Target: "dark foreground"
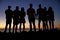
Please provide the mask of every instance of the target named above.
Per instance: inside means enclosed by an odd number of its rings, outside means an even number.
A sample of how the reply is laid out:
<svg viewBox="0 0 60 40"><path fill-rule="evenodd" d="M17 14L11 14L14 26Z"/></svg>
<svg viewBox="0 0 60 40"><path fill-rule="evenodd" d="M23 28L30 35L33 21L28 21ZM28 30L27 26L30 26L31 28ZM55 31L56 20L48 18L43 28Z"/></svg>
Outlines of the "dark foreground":
<svg viewBox="0 0 60 40"><path fill-rule="evenodd" d="M59 36L60 38L60 30L55 29L53 30L47 30L34 32L33 31L31 32L27 32L15 33L7 33L3 32L5 33L0 32L0 40L42 40L40 39L44 40L42 39L47 40L58 39L56 40L60 39ZM58 38L57 39L57 37L58 37Z"/></svg>

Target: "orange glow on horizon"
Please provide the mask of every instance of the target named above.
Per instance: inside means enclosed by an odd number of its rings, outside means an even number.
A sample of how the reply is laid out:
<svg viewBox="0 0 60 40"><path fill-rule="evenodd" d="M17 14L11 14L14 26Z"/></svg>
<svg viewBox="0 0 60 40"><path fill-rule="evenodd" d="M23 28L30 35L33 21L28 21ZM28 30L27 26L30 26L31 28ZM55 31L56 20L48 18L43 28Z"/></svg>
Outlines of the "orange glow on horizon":
<svg viewBox="0 0 60 40"><path fill-rule="evenodd" d="M0 29L3 28L4 29L5 27L5 23L3 22L1 23L0 24ZM55 22L55 26L54 24L55 28L59 28L58 29L60 28L60 24L59 24ZM28 21L25 25L25 28L29 28L29 24ZM36 23L36 28L38 28L38 23ZM41 29L42 27L42 22L41 24ZM13 28L13 25L12 26ZM18 26L19 26L19 25L18 24Z"/></svg>

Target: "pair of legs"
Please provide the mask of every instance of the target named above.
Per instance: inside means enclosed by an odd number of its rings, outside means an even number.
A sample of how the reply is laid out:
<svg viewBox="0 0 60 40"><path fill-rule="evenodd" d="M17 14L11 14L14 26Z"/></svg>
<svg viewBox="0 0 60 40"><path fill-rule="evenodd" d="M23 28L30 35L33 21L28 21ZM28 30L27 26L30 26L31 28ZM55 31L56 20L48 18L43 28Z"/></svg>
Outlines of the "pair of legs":
<svg viewBox="0 0 60 40"><path fill-rule="evenodd" d="M45 28L45 21L44 20L40 20L38 22L38 27L40 32L40 25L41 21L42 21L43 25L43 31Z"/></svg>
<svg viewBox="0 0 60 40"><path fill-rule="evenodd" d="M48 20L46 20L46 27L48 30Z"/></svg>
<svg viewBox="0 0 60 40"><path fill-rule="evenodd" d="M15 33L16 31L17 33L17 24L13 24L13 33L15 29ZM15 28L15 27L16 27L16 28Z"/></svg>
<svg viewBox="0 0 60 40"><path fill-rule="evenodd" d="M50 29L54 29L54 20L49 20L49 23Z"/></svg>
<svg viewBox="0 0 60 40"><path fill-rule="evenodd" d="M11 22L10 24L6 23L5 29L5 33L7 30L8 24L9 26L9 32L11 32Z"/></svg>
<svg viewBox="0 0 60 40"><path fill-rule="evenodd" d="M45 20L41 21L43 22L43 30L46 30L46 25Z"/></svg>
<svg viewBox="0 0 60 40"><path fill-rule="evenodd" d="M30 31L32 31L32 23L33 25L34 28L33 28L36 33L36 29L35 22L29 22L30 24Z"/></svg>
<svg viewBox="0 0 60 40"><path fill-rule="evenodd" d="M36 33L36 31L35 20L35 18L33 17L29 17L29 21L30 27L30 31L32 31L32 25L33 23L33 28Z"/></svg>
<svg viewBox="0 0 60 40"><path fill-rule="evenodd" d="M45 19L44 24L45 29L48 29L48 20L46 20Z"/></svg>
<svg viewBox="0 0 60 40"><path fill-rule="evenodd" d="M20 24L20 29L19 27L21 33L21 25L23 24L23 31L25 31L25 23L21 23Z"/></svg>
<svg viewBox="0 0 60 40"><path fill-rule="evenodd" d="M41 20L38 21L38 27L40 32L40 26Z"/></svg>

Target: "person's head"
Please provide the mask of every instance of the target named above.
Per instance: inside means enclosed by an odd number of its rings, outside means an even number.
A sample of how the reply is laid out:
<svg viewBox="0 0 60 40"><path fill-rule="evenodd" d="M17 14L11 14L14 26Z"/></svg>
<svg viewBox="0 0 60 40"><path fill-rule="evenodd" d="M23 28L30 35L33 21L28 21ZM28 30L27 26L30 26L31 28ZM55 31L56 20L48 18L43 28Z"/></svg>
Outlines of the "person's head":
<svg viewBox="0 0 60 40"><path fill-rule="evenodd" d="M22 7L21 10L24 11L24 7Z"/></svg>
<svg viewBox="0 0 60 40"><path fill-rule="evenodd" d="M30 6L31 9L33 5L32 4L28 5Z"/></svg>
<svg viewBox="0 0 60 40"><path fill-rule="evenodd" d="M46 6L45 8L44 6L44 10L47 10Z"/></svg>
<svg viewBox="0 0 60 40"><path fill-rule="evenodd" d="M11 9L11 6L8 6L8 9Z"/></svg>
<svg viewBox="0 0 60 40"><path fill-rule="evenodd" d="M16 10L19 10L19 6L16 6Z"/></svg>
<svg viewBox="0 0 60 40"><path fill-rule="evenodd" d="M39 8L41 8L41 4L39 4Z"/></svg>
<svg viewBox="0 0 60 40"><path fill-rule="evenodd" d="M50 5L49 10L52 10L52 7Z"/></svg>

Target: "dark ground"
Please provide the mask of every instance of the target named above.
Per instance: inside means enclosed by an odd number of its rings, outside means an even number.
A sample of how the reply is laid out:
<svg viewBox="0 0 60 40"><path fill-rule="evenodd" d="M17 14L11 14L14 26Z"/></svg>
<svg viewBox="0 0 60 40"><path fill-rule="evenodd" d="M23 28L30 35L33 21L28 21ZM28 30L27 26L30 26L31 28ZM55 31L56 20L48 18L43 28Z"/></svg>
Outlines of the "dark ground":
<svg viewBox="0 0 60 40"><path fill-rule="evenodd" d="M4 33L0 32L0 39L3 40L42 40L40 39L44 40L42 39L47 40L58 39L56 40L60 39L60 30L54 29L50 30L47 30L34 32L33 31L31 32L27 32L15 33L8 33L2 32Z"/></svg>

